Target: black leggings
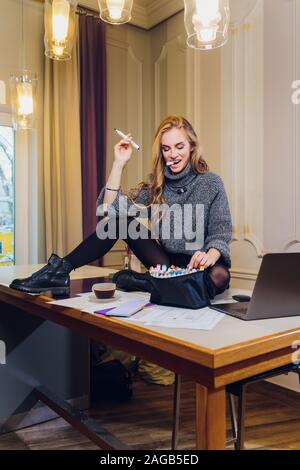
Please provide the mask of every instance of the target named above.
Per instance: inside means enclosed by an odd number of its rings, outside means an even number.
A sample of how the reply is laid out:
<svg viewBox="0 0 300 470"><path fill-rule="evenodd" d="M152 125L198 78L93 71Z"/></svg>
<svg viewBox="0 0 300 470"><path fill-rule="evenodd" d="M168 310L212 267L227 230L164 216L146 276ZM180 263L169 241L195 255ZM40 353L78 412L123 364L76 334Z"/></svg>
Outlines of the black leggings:
<svg viewBox="0 0 300 470"><path fill-rule="evenodd" d="M182 267L186 267L190 260L191 256L184 254L176 254L168 252L155 240L151 238L151 233L145 226L140 223L135 218L127 217L127 228L129 224L135 224L135 231L142 234L141 238L133 239L127 232L127 236L124 240L132 251L147 269L158 264L164 264L168 266L175 265ZM90 263L102 257L110 251L119 238L118 223L116 223L116 237L112 238L100 239L95 232L78 245L72 252L68 254L65 258L75 269L79 267ZM222 293L229 286L230 276L228 269L222 262L218 262L216 265L207 269L207 275L212 282L216 294Z"/></svg>

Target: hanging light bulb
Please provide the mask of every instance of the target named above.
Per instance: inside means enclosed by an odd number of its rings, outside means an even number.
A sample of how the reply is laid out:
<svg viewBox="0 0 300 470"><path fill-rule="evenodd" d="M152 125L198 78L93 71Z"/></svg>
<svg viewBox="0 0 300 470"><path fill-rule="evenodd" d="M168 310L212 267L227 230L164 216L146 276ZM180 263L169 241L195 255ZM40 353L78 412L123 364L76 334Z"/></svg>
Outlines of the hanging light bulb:
<svg viewBox="0 0 300 470"><path fill-rule="evenodd" d="M125 0L110 0L108 3L108 5L109 15L112 20L119 20L122 18L122 14L124 7Z"/></svg>
<svg viewBox="0 0 300 470"><path fill-rule="evenodd" d="M18 106L18 113L19 115L28 116L33 113L33 98L32 87L31 83L26 82L22 82L17 84Z"/></svg>
<svg viewBox="0 0 300 470"><path fill-rule="evenodd" d="M45 0L45 35L44 39L45 47L45 55L52 59L61 61L70 59L74 41L75 23L75 17L78 0Z"/></svg>
<svg viewBox="0 0 300 470"><path fill-rule="evenodd" d="M204 2L196 1L196 10L192 18L195 30L197 34L197 39L201 42L210 42L216 40L218 27L221 19L221 15L219 9L219 0L210 0L204 4Z"/></svg>
<svg viewBox="0 0 300 470"><path fill-rule="evenodd" d="M20 74L15 74L10 76L11 102L14 129L19 130L32 129L35 125L36 89L37 85L37 78L35 73L24 71Z"/></svg>
<svg viewBox="0 0 300 470"><path fill-rule="evenodd" d="M100 18L104 21L108 23L117 25L118 24L123 24L129 22L131 19L131 13L133 4L133 0L98 0L99 7L100 13Z"/></svg>
<svg viewBox="0 0 300 470"><path fill-rule="evenodd" d="M68 33L69 20L70 6L69 2L66 0L53 0L52 13L52 36L54 40L58 43L65 41Z"/></svg>
<svg viewBox="0 0 300 470"><path fill-rule="evenodd" d="M22 46L20 49L22 56L22 72L15 74L11 74L10 79L10 97L12 112L12 116L13 126L15 130L22 129L32 129L35 125L36 92L37 84L37 78L36 74L25 70L25 58L26 56L25 51L24 28L24 1L20 1L21 9L21 24Z"/></svg>
<svg viewBox="0 0 300 470"><path fill-rule="evenodd" d="M184 0L185 4L185 25L188 35L187 42L188 46L196 49L205 50L213 49L222 46L227 42L228 36L228 30L230 18L229 0Z"/></svg>

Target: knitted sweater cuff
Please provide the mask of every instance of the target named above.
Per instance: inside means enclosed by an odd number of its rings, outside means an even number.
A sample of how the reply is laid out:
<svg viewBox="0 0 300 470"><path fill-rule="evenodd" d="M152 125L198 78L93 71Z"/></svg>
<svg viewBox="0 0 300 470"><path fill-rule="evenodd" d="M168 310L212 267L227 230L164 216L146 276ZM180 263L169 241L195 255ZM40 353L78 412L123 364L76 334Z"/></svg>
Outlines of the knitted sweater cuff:
<svg viewBox="0 0 300 470"><path fill-rule="evenodd" d="M219 261L223 261L228 268L232 267L231 266L230 250L228 244L220 240L213 240L211 241L205 245L204 250L204 251L208 251L210 248L214 248L221 252L221 257Z"/></svg>

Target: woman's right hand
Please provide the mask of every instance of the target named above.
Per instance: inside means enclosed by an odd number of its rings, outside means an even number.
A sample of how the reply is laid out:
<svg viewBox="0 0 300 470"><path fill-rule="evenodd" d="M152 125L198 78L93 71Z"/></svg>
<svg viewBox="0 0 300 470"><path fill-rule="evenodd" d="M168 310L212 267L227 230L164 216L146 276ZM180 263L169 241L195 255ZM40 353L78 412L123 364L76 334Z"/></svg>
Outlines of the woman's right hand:
<svg viewBox="0 0 300 470"><path fill-rule="evenodd" d="M131 143L133 139L132 134L128 134L127 137L119 141L114 147L114 156L115 161L123 166L125 166L131 157L132 153L132 147Z"/></svg>

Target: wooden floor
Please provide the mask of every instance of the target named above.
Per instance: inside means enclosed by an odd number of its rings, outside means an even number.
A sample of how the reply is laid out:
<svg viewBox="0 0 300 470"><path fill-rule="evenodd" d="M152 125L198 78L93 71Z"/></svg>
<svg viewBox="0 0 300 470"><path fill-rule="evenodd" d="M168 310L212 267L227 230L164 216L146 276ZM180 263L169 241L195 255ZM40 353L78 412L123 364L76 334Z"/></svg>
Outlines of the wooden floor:
<svg viewBox="0 0 300 470"><path fill-rule="evenodd" d="M167 387L149 384L137 379L134 384L134 398L129 402L121 404L104 402L96 409L90 410L89 415L101 419L102 424L124 442L133 448L145 450L156 449L170 449L172 405L172 387ZM294 393L265 382L249 386L247 399L246 426L246 449L300 449L300 396ZM39 449L51 449L72 450L97 449L97 447L73 429L63 420L59 418L43 424L34 426L17 432L0 436L0 450ZM195 433L194 417L195 403L194 384L185 381L182 385L181 415L179 449L194 449ZM227 425L229 431L230 425L228 418Z"/></svg>

